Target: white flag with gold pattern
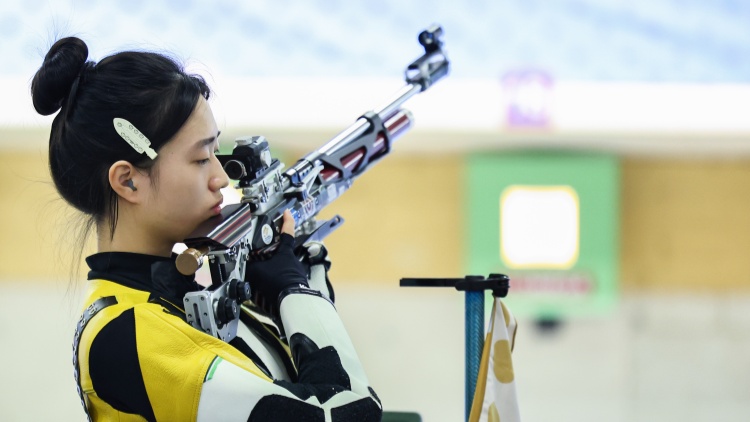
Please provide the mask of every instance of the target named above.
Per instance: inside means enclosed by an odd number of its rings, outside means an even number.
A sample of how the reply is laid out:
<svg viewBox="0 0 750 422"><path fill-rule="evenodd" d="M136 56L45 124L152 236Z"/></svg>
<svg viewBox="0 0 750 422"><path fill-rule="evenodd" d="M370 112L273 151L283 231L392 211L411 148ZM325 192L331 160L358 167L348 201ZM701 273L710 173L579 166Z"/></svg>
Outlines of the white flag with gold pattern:
<svg viewBox="0 0 750 422"><path fill-rule="evenodd" d="M490 320L490 329L486 336L469 422L520 422L520 418L511 353L513 349L517 325L515 318L499 298L495 298Z"/></svg>

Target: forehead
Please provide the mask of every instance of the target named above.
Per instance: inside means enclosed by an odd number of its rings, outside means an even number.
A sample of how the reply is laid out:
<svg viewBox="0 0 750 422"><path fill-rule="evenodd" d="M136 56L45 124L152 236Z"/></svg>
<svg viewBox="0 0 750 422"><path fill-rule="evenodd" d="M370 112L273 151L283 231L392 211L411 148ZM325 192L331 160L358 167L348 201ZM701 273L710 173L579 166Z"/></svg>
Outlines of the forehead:
<svg viewBox="0 0 750 422"><path fill-rule="evenodd" d="M200 97L195 108L186 122L175 135L173 139L161 149L178 150L193 148L198 141L217 136L218 129L210 106L204 98Z"/></svg>

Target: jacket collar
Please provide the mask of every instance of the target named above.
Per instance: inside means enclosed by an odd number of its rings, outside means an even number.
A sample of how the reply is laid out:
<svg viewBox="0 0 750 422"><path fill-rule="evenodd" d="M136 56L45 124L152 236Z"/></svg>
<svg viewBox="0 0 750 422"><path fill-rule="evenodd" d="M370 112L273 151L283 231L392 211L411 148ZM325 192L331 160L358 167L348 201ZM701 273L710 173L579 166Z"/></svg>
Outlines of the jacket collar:
<svg viewBox="0 0 750 422"><path fill-rule="evenodd" d="M201 286L195 282L194 276L184 276L177 271L175 263L176 255L174 254L170 257L163 257L143 254L123 252L105 252L92 255L85 259L91 270L88 274L88 279L104 279L135 289L149 292L171 301L176 304L181 305L183 297L187 292L201 290Z"/></svg>

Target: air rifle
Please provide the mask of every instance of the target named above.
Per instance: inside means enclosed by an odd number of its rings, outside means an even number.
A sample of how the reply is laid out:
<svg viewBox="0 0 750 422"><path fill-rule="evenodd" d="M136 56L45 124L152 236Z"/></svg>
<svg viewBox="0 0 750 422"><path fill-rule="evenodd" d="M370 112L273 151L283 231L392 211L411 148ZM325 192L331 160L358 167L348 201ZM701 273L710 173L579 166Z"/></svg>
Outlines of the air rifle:
<svg viewBox="0 0 750 422"><path fill-rule="evenodd" d="M295 221L295 250L299 251L303 244L310 241L320 241L340 226L345 220L337 215L327 220L317 220L316 215L351 187L353 181L390 153L392 142L411 127L412 114L400 106L410 98L428 89L449 72L449 61L442 49L442 28L436 24L419 33L418 39L426 52L406 67L405 84L384 107L363 114L356 122L319 148L306 155L285 171L282 163L271 155L268 143L263 136L243 137L236 139L232 154L217 156L229 177L239 182L236 187L242 191L241 203L225 206L219 215L204 222L184 242L188 248L177 257L177 268L184 275L194 274L201 267L204 257L208 257L212 285L201 291L185 295L184 303L188 322L196 328L229 342L236 334L239 305L250 298L249 286L244 280L246 262L274 250L277 246L283 212L289 209Z"/></svg>

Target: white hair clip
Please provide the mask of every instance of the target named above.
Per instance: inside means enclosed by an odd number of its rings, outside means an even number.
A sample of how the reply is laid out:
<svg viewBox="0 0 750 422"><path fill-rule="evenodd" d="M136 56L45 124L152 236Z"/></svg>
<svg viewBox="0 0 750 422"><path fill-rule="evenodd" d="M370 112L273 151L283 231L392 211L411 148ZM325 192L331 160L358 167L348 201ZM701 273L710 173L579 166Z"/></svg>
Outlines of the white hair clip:
<svg viewBox="0 0 750 422"><path fill-rule="evenodd" d="M151 144L147 137L136 128L133 124L126 120L121 118L114 118L113 120L115 131L139 153L146 153L152 160L157 157L157 153L150 146Z"/></svg>

